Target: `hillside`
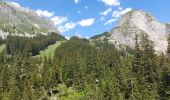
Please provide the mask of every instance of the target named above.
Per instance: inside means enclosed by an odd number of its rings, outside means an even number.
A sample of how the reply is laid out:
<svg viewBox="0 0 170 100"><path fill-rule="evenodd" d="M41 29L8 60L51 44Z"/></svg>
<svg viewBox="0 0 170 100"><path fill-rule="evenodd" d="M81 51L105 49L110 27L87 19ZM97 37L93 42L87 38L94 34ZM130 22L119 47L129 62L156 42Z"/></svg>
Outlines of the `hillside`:
<svg viewBox="0 0 170 100"><path fill-rule="evenodd" d="M40 50L40 54L35 56L36 57L42 57L42 58L46 56L46 57L51 58L53 58L56 48L60 46L64 41L56 41L56 43L48 46L45 50L41 51Z"/></svg>
<svg viewBox="0 0 170 100"><path fill-rule="evenodd" d="M0 36L4 37L10 33L21 36L29 36L33 35L40 33L45 34L52 31L57 32L58 32L56 28L55 27L54 23L52 21L45 18L40 17L35 11L27 8L21 7L15 5L10 2L2 2L1 0L0 5Z"/></svg>

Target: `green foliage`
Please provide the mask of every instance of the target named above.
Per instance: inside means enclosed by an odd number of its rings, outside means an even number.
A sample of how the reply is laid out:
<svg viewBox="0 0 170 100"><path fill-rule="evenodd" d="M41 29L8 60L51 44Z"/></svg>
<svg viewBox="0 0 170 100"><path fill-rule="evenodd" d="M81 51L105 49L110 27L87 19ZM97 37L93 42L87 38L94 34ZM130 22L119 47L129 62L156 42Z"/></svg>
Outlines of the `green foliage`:
<svg viewBox="0 0 170 100"><path fill-rule="evenodd" d="M35 56L36 57L43 57L47 56L49 59L50 57L53 58L53 56L57 47L58 47L64 42L62 41L56 41L56 43L47 47L48 48L43 51L40 51L40 54Z"/></svg>
<svg viewBox="0 0 170 100"><path fill-rule="evenodd" d="M5 50L6 46L7 45L3 44L1 45L0 46L0 52L3 52Z"/></svg>
<svg viewBox="0 0 170 100"><path fill-rule="evenodd" d="M57 41L61 41L66 39L62 36L55 33L50 33L46 36L47 35L42 35L40 34L34 37L28 38L30 37L25 37L13 36L9 35L7 38L6 43L6 50L8 54L10 54L14 55L15 53L22 52L28 52L32 53L33 56L39 54L40 49L41 50L44 50L46 48L50 45L55 43Z"/></svg>
<svg viewBox="0 0 170 100"><path fill-rule="evenodd" d="M42 58L38 57L33 57L28 50L32 50L28 48L27 50L25 46L30 47L32 47L35 43L39 44L38 40L44 39L44 44L49 44L53 42L56 38L45 39L45 37L40 35L40 36L32 38L12 37L13 36L8 37L7 42L7 49L0 53L0 99L5 100L46 100L50 99L69 100L170 100L170 64L169 59L163 54L157 55L153 49L154 45L152 41L149 40L147 35L143 34L139 42L139 36L136 35L135 44L135 50L128 49L117 50L114 45L110 44L105 41L97 41L93 42L86 39L81 39L77 37L73 37L69 40L63 43L57 48L57 44L52 48L50 48L54 50L53 58L46 56ZM49 91L58 91L50 96L48 95ZM8 54L9 51L14 53L11 55ZM37 48L44 47L40 44ZM33 44L29 46L26 42ZM52 35L48 35L49 38ZM21 52L15 52L19 50ZM47 50L49 52L53 50Z"/></svg>
<svg viewBox="0 0 170 100"><path fill-rule="evenodd" d="M98 39L102 37L110 37L112 35L108 32L105 32L99 35L96 35L90 38L93 39Z"/></svg>

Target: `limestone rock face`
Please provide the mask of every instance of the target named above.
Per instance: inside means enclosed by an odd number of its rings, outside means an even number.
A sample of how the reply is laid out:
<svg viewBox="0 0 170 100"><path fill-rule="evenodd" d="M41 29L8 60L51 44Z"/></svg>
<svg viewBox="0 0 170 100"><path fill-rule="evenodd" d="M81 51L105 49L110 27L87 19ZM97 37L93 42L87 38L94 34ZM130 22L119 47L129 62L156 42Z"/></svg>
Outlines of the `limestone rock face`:
<svg viewBox="0 0 170 100"><path fill-rule="evenodd" d="M111 37L109 37L109 41L112 43L116 42L117 43L127 45L133 48L135 43L134 42L135 34L138 34L139 36L143 33L148 34L151 41L152 40L154 42L155 46L155 50L158 52L166 52L167 47L168 43L167 41L167 37L170 32L170 24L165 24L160 22L148 13L141 10L133 10L123 15L120 19L120 20L115 28L112 29L110 33L111 33Z"/></svg>

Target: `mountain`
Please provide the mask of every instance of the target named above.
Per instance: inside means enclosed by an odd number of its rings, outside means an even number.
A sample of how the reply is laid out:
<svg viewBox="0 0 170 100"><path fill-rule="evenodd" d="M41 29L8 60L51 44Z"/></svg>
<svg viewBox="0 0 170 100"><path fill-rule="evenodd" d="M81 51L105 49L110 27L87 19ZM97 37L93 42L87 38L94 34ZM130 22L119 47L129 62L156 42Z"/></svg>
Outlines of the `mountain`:
<svg viewBox="0 0 170 100"><path fill-rule="evenodd" d="M117 26L113 29L112 29L110 33L112 34L110 38L109 36L109 41L113 43L113 42L117 41L119 43L128 45L133 48L134 46L134 42L135 34L139 34L140 37L141 33L145 33L149 35L150 40L152 40L154 42L155 46L155 50L159 52L165 52L168 44L167 40L167 36L169 32L170 34L170 25L162 23L155 18L151 15L148 13L141 10L133 10L123 15L120 19Z"/></svg>
<svg viewBox="0 0 170 100"><path fill-rule="evenodd" d="M0 2L0 36L4 37L5 36L9 33L20 35L22 35L29 36L34 35L38 33L45 33L53 31L54 32L58 32L56 28L55 27L54 23L52 21L45 18L41 17L33 10L26 8L14 5L12 2Z"/></svg>
<svg viewBox="0 0 170 100"><path fill-rule="evenodd" d="M167 36L170 32L170 24L168 24L162 23L155 18L150 14L144 11L140 10L133 10L123 15L120 19L118 23L115 28L113 28L110 32L110 34L111 36L107 38L109 41L109 42L119 44L127 45L133 48L134 48L135 41L134 43L135 34L138 34L139 37L142 33L146 33L148 35L149 35L150 40L151 40L154 42L155 46L155 50L158 52L166 52L167 47L168 43L167 40Z"/></svg>

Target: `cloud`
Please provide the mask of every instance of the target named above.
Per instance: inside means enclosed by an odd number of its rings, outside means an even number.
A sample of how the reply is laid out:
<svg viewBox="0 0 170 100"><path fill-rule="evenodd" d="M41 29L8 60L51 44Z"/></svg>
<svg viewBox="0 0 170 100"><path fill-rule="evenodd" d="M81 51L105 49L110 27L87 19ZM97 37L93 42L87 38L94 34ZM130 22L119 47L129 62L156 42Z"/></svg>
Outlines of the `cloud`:
<svg viewBox="0 0 170 100"><path fill-rule="evenodd" d="M56 16L52 18L51 19L54 23L56 26L60 25L66 22L67 20L68 22L68 18L66 17L58 16Z"/></svg>
<svg viewBox="0 0 170 100"><path fill-rule="evenodd" d="M75 28L77 24L77 23L72 22L68 22L69 18L68 20L68 17L58 16L56 16L50 19L54 22L54 23L59 32L63 33Z"/></svg>
<svg viewBox="0 0 170 100"><path fill-rule="evenodd" d="M104 16L108 15L108 12L109 14L112 10L113 9L109 8L104 11L99 13L99 14Z"/></svg>
<svg viewBox="0 0 170 100"><path fill-rule="evenodd" d="M36 12L39 16L44 17L52 17L54 14L54 12L50 12L46 10L42 10L38 9L37 11L36 9Z"/></svg>
<svg viewBox="0 0 170 100"><path fill-rule="evenodd" d="M118 7L118 10L123 10L123 8L122 7Z"/></svg>
<svg viewBox="0 0 170 100"><path fill-rule="evenodd" d="M88 9L88 6L83 7L86 9Z"/></svg>
<svg viewBox="0 0 170 100"><path fill-rule="evenodd" d="M19 4L15 2L7 2L10 4L16 7L17 7L21 8L20 4Z"/></svg>
<svg viewBox="0 0 170 100"><path fill-rule="evenodd" d="M78 22L79 25L83 27L90 26L94 23L95 19L91 18L87 19L84 19Z"/></svg>
<svg viewBox="0 0 170 100"><path fill-rule="evenodd" d="M70 36L66 36L64 37L68 40L70 40Z"/></svg>
<svg viewBox="0 0 170 100"><path fill-rule="evenodd" d="M78 32L76 32L75 35L76 36L80 38L82 38L81 34Z"/></svg>
<svg viewBox="0 0 170 100"><path fill-rule="evenodd" d="M77 5L80 1L81 0L74 0L74 1Z"/></svg>
<svg viewBox="0 0 170 100"><path fill-rule="evenodd" d="M121 15L121 11L115 11L112 13L112 17L119 18Z"/></svg>
<svg viewBox="0 0 170 100"><path fill-rule="evenodd" d="M113 23L117 21L118 19L119 18L124 14L132 10L132 8L128 8L124 9L120 7L117 9L119 10L113 11L112 16L112 18L106 21L104 25L112 24Z"/></svg>
<svg viewBox="0 0 170 100"><path fill-rule="evenodd" d="M88 36L83 37L86 39L90 39L90 37Z"/></svg>
<svg viewBox="0 0 170 100"><path fill-rule="evenodd" d="M106 19L103 15L102 17L100 17L99 21L104 21Z"/></svg>
<svg viewBox="0 0 170 100"><path fill-rule="evenodd" d="M58 25L58 30L63 33L64 32L66 32L70 30L75 28L76 27L76 23L70 22L68 23L66 23L66 24L62 26L63 25L59 26Z"/></svg>
<svg viewBox="0 0 170 100"><path fill-rule="evenodd" d="M113 19L111 19L106 22L105 21L105 25L111 24L119 19L111 18Z"/></svg>
<svg viewBox="0 0 170 100"><path fill-rule="evenodd" d="M120 5L120 1L118 0L102 0L100 1L106 4L104 5L111 6L119 6Z"/></svg>
<svg viewBox="0 0 170 100"><path fill-rule="evenodd" d="M55 20L56 23L55 24L57 28L61 33L66 32L72 29L73 29L78 25L82 26L83 27L91 26L94 22L96 20L92 18L86 19L84 19L76 23L74 22L66 22L68 21L67 17L57 17L56 15Z"/></svg>
<svg viewBox="0 0 170 100"><path fill-rule="evenodd" d="M132 8L126 8L125 10L121 11L121 14L124 14L132 10Z"/></svg>
<svg viewBox="0 0 170 100"><path fill-rule="evenodd" d="M124 9L120 9L113 12L112 15L113 18L118 18L122 16L124 14L132 10L132 8L125 8L127 9L122 10Z"/></svg>
<svg viewBox="0 0 170 100"><path fill-rule="evenodd" d="M81 10L78 10L77 13L81 13Z"/></svg>

